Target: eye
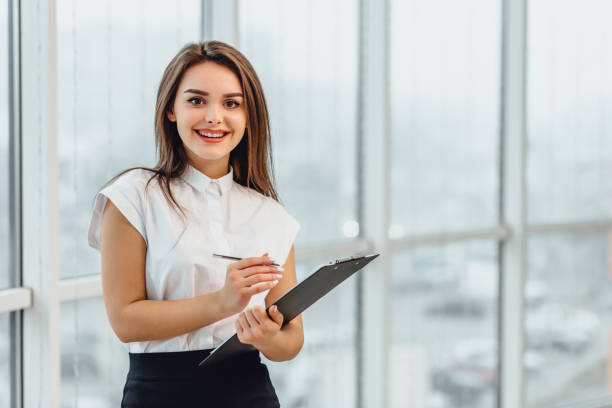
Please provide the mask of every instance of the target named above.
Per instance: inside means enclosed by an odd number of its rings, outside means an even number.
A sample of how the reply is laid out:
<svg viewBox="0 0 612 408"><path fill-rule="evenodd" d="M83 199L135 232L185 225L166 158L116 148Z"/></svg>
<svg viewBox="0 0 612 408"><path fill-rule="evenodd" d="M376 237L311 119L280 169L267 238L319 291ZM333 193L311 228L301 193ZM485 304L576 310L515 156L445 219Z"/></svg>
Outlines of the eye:
<svg viewBox="0 0 612 408"><path fill-rule="evenodd" d="M239 103L237 101L233 100L227 100L225 103L225 105L226 107L231 109L235 108L239 106Z"/></svg>
<svg viewBox="0 0 612 408"><path fill-rule="evenodd" d="M187 100L189 101L186 101L192 105L199 105L203 103L202 99L198 97L193 97Z"/></svg>

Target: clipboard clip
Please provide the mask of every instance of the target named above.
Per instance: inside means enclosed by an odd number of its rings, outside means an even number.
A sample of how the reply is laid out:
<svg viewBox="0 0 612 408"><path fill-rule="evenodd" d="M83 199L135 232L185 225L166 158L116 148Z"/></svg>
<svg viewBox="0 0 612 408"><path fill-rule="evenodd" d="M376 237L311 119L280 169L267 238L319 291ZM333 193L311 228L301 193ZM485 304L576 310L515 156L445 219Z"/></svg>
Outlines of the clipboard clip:
<svg viewBox="0 0 612 408"><path fill-rule="evenodd" d="M335 261L335 262L329 264L333 264L331 265L343 263L354 260L361 259L364 257L362 256L358 256L358 255L356 256L352 256L344 258L340 258Z"/></svg>

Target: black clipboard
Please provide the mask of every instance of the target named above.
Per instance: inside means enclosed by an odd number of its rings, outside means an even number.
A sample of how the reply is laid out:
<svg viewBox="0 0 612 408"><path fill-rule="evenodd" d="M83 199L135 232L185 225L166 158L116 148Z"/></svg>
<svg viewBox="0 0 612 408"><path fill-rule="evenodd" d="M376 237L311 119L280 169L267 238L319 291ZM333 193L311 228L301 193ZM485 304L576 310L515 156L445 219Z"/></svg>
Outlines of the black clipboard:
<svg viewBox="0 0 612 408"><path fill-rule="evenodd" d="M284 317L283 326L292 320L330 291L356 272L364 267L380 254L357 256L340 259L320 267L313 273L286 293L274 303ZM256 350L252 345L241 343L238 339L238 335L234 335L217 347L204 359L197 366L210 365L223 360L233 355Z"/></svg>

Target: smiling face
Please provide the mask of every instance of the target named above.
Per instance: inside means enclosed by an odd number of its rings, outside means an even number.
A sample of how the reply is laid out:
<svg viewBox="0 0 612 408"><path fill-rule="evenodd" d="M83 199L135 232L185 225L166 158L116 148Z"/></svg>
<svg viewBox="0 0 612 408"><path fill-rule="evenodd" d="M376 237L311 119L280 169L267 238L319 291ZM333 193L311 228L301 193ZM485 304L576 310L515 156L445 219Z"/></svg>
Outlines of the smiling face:
<svg viewBox="0 0 612 408"><path fill-rule="evenodd" d="M178 87L171 110L166 114L170 121L176 122L179 135L182 141L190 164L211 178L217 178L227 174L230 153L240 142L245 132L247 120L247 114L244 104L243 92L238 77L227 67L209 61L192 66L186 70Z"/></svg>

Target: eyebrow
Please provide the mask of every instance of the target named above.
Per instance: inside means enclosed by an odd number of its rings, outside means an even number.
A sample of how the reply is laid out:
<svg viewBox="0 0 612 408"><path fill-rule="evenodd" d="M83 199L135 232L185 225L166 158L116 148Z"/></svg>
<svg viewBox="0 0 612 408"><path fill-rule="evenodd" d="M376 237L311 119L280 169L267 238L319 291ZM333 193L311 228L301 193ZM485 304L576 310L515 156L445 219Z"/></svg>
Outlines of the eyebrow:
<svg viewBox="0 0 612 408"><path fill-rule="evenodd" d="M191 93L198 94L204 96L208 96L209 94L208 92L196 89L188 89L183 92L185 93ZM223 97L227 98L228 97L243 97L243 94L239 92L235 92L233 93L228 93L223 95Z"/></svg>

